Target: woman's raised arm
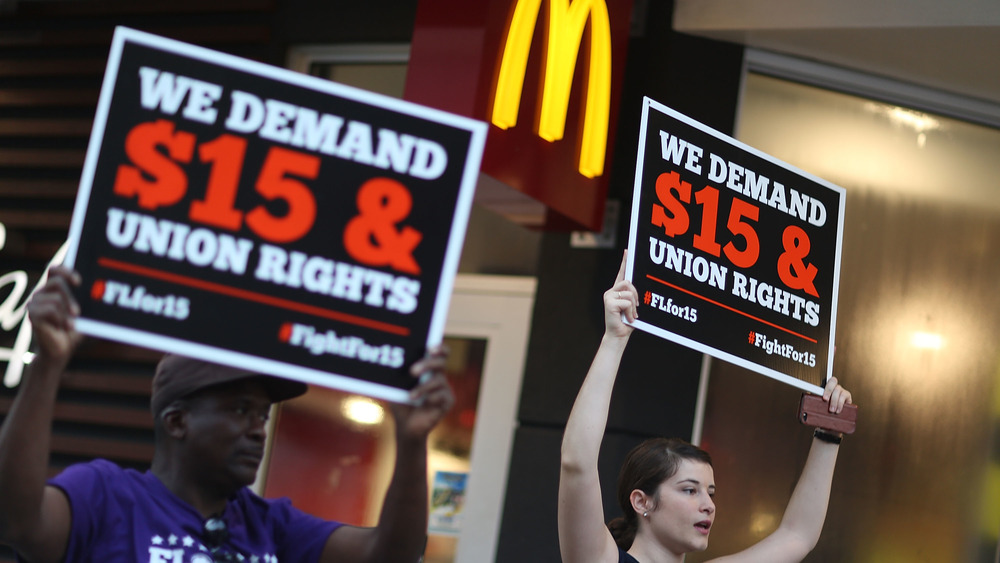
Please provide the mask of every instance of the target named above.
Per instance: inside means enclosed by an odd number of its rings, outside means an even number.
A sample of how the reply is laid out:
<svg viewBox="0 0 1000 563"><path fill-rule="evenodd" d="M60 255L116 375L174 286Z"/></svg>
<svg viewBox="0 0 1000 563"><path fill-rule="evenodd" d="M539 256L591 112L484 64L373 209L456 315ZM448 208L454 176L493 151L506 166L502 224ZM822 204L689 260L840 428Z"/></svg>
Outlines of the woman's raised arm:
<svg viewBox="0 0 1000 563"><path fill-rule="evenodd" d="M630 322L637 318L638 295L631 283L625 280L625 256L614 284L603 296L606 328L602 341L571 410L562 442L558 508L558 526L561 555L564 563L616 563L618 559L617 547L605 524L598 471L598 456L607 420L611 394L623 352L633 329L622 321L623 317Z"/></svg>
<svg viewBox="0 0 1000 563"><path fill-rule="evenodd" d="M780 524L774 532L750 548L733 555L711 560L715 563L796 563L802 560L815 546L819 539L827 512L835 466L839 450L839 438L835 433L819 430L813 440L805 465L787 506ZM824 391L824 399L828 401L830 413L840 413L846 404L852 404L851 393L839 385L836 377L831 377Z"/></svg>

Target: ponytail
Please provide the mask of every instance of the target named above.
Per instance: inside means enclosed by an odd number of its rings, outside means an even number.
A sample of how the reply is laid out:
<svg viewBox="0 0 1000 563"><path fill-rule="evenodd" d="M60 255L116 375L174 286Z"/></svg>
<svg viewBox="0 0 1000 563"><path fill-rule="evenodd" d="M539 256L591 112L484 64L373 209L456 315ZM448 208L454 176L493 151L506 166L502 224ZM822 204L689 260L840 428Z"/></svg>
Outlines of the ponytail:
<svg viewBox="0 0 1000 563"><path fill-rule="evenodd" d="M638 522L634 511L625 516L616 518L606 524L612 536L618 547L624 551L630 549L636 535Z"/></svg>

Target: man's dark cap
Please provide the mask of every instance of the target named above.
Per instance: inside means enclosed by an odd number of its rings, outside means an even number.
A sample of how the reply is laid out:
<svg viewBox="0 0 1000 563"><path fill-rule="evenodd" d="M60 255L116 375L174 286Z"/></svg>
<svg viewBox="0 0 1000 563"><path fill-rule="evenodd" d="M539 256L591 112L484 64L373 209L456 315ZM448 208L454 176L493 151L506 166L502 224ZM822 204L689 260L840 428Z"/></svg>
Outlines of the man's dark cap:
<svg viewBox="0 0 1000 563"><path fill-rule="evenodd" d="M166 354L158 364L152 383L151 410L154 416L159 415L165 407L173 402L206 388L249 378L260 378L272 402L278 402L299 396L306 392L308 386L304 383L265 375L245 369L221 365L173 354Z"/></svg>

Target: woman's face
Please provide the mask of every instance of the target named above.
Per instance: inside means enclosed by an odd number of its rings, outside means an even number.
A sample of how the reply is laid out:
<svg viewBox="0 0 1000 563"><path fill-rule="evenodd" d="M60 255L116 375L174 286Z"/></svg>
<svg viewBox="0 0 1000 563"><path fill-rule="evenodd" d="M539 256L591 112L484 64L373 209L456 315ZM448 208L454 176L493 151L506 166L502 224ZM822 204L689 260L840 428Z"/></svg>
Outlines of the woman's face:
<svg viewBox="0 0 1000 563"><path fill-rule="evenodd" d="M714 474L713 467L706 463L686 459L681 461L676 473L661 484L657 491L658 502L645 519L655 537L665 547L678 554L694 551L702 551L707 548L709 533L715 517L715 505L713 499L715 493Z"/></svg>

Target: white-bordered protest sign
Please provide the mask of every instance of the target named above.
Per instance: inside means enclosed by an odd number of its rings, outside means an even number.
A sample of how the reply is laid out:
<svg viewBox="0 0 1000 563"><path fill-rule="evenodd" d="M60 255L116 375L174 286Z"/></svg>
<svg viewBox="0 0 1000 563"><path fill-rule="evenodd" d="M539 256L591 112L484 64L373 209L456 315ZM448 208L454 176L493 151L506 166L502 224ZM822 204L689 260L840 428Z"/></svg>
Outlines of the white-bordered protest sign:
<svg viewBox="0 0 1000 563"><path fill-rule="evenodd" d="M627 277L639 291L640 305L636 327L812 392L820 392L831 374L845 203L844 190L710 128L645 97L639 139L630 229Z"/></svg>
<svg viewBox="0 0 1000 563"><path fill-rule="evenodd" d="M397 401L404 401L413 383L406 370L429 346L440 342L485 141L484 123L313 77L125 28L115 32L71 226L67 263L82 274L80 332Z"/></svg>

